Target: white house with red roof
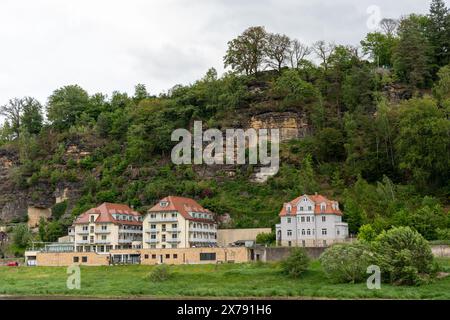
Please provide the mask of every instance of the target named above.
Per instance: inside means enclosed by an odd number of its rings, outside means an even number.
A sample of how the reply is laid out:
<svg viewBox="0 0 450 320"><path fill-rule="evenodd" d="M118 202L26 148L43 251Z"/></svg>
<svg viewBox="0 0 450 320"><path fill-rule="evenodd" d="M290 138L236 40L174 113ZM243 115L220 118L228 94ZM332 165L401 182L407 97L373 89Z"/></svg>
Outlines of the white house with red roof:
<svg viewBox="0 0 450 320"><path fill-rule="evenodd" d="M150 209L144 219L143 224L144 233L143 238L143 247L147 249L150 248L181 248L204 247L213 247L217 246L217 224L213 213L203 207L194 200L189 198L173 196L169 196L162 199L154 206Z"/></svg>
<svg viewBox="0 0 450 320"><path fill-rule="evenodd" d="M69 231L69 237L74 243L75 252L91 252L106 253L113 249L125 249L142 248L142 224L143 219L141 215L128 206L121 204L104 203L97 207L90 209L84 213L77 217Z"/></svg>
<svg viewBox="0 0 450 320"><path fill-rule="evenodd" d="M287 246L297 246L308 247L327 246L334 243L345 241L348 237L348 227L347 223L342 222L342 214L337 201L329 200L324 196L316 193L315 195L302 195L291 201L284 204L279 214L281 223L276 225L276 237L278 245Z"/></svg>

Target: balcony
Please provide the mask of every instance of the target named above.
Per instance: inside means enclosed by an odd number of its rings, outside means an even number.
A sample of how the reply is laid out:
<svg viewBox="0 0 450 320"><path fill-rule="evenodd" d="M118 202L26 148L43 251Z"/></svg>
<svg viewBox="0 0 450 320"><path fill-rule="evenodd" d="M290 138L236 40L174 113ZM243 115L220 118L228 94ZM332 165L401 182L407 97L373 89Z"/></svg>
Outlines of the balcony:
<svg viewBox="0 0 450 320"><path fill-rule="evenodd" d="M142 234L143 231L142 230L128 229L120 229L119 232L120 233L138 234Z"/></svg>
<svg viewBox="0 0 450 320"><path fill-rule="evenodd" d="M216 233L217 231L217 229L213 229L199 228L189 228L189 232L201 232Z"/></svg>
<svg viewBox="0 0 450 320"><path fill-rule="evenodd" d="M76 245L81 244L89 244L89 240L78 240L80 241L76 241Z"/></svg>
<svg viewBox="0 0 450 320"><path fill-rule="evenodd" d="M96 244L110 244L110 241L108 240L98 240L97 239Z"/></svg>
<svg viewBox="0 0 450 320"><path fill-rule="evenodd" d="M98 234L108 234L111 232L108 230L104 230L98 229L100 230L96 230L95 233Z"/></svg>
<svg viewBox="0 0 450 320"><path fill-rule="evenodd" d="M146 228L145 233L155 234L159 233L159 230L155 229L147 229Z"/></svg>
<svg viewBox="0 0 450 320"><path fill-rule="evenodd" d="M159 243L159 240L157 239L148 239L144 242L151 244L154 244Z"/></svg>
<svg viewBox="0 0 450 320"><path fill-rule="evenodd" d="M118 243L130 243L134 240L130 239L120 239L119 238Z"/></svg>
<svg viewBox="0 0 450 320"><path fill-rule="evenodd" d="M180 239L176 238L175 239L171 238L172 239L167 239L166 242L169 243L180 243L181 241Z"/></svg>
<svg viewBox="0 0 450 320"><path fill-rule="evenodd" d="M167 230L167 232L172 233L177 233L181 232L181 229L175 228L176 229L171 229Z"/></svg>
<svg viewBox="0 0 450 320"><path fill-rule="evenodd" d="M213 239L197 238L189 238L189 242L206 243L217 243L217 239Z"/></svg>
<svg viewBox="0 0 450 320"><path fill-rule="evenodd" d="M151 218L151 217L147 220L150 222L177 222L178 220L178 218L176 217L161 217Z"/></svg>
<svg viewBox="0 0 450 320"><path fill-rule="evenodd" d="M89 230L80 230L75 233L82 235L86 235L89 234Z"/></svg>

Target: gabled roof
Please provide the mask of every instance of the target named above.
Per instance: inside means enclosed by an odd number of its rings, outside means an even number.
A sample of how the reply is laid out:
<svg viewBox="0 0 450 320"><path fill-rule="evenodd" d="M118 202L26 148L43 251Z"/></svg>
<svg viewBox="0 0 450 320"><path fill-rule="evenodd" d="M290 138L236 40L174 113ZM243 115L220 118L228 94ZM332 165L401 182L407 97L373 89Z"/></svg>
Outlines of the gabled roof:
<svg viewBox="0 0 450 320"><path fill-rule="evenodd" d="M211 223L211 219L207 219L193 218L188 212L207 213L212 214L212 212L204 208L193 199L184 197L173 196L169 196L162 199L148 211L149 213L156 212L173 212L175 211L181 214L185 219L190 220L201 222L207 222ZM167 202L167 206L161 206L161 202Z"/></svg>
<svg viewBox="0 0 450 320"><path fill-rule="evenodd" d="M327 199L325 196L319 194L311 195L305 195L300 196L289 202L284 204L278 216L284 216L288 215L287 213L286 206L289 204L295 209L299 201L305 197L314 203L314 215L326 214L337 215L342 216L342 212L340 210L338 206L338 202L336 201ZM321 204L325 202L325 209L321 211ZM292 210L291 214L294 215L296 214L296 210ZM333 209L333 203L336 206Z"/></svg>
<svg viewBox="0 0 450 320"><path fill-rule="evenodd" d="M92 208L87 211L79 216L74 222L74 224L85 224L89 223L89 218L91 214L95 214L99 216L95 219L95 223L110 223L128 225L142 225L142 221L131 220L117 220L113 218L113 214L119 214L130 215L134 217L141 217L140 213L135 211L128 206L123 204L104 203L99 206L95 208Z"/></svg>

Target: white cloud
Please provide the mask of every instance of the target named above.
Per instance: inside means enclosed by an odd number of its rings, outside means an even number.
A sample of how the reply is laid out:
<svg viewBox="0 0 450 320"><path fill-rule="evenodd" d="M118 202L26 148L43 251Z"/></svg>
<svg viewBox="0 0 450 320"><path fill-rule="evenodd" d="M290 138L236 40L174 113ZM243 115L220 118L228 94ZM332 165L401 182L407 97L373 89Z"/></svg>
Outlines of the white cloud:
<svg viewBox="0 0 450 320"><path fill-rule="evenodd" d="M0 88L0 104L6 103L9 98L29 95L37 98L44 103L53 90L64 85L78 83L90 93L101 92L110 94L114 90L132 92L135 84L144 83L152 93L158 93L180 83L190 83L200 78L212 65L222 72L222 59L228 41L250 25L264 25L268 31L281 32L308 42L323 39L340 43L356 44L369 31L366 26L367 16L366 9L371 5L378 5L384 17L396 17L413 12L427 12L429 1L417 0L391 1L383 0L323 0L319 1L301 0L162 0L158 1L130 0L126 1L110 0L1 0L0 5Z"/></svg>

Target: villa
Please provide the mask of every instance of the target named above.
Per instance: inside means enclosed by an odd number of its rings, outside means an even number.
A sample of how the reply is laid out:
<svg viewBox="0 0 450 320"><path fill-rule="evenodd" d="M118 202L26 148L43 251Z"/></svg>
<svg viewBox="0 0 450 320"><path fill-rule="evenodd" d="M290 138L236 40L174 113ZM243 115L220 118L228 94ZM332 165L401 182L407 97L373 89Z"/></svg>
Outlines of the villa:
<svg viewBox="0 0 450 320"><path fill-rule="evenodd" d="M345 241L348 237L348 227L347 223L342 222L342 214L337 201L329 200L324 196L316 193L315 195L302 195L291 201L284 204L279 214L282 223L276 225L276 236L277 244L283 246L321 247L325 247L334 243Z"/></svg>

